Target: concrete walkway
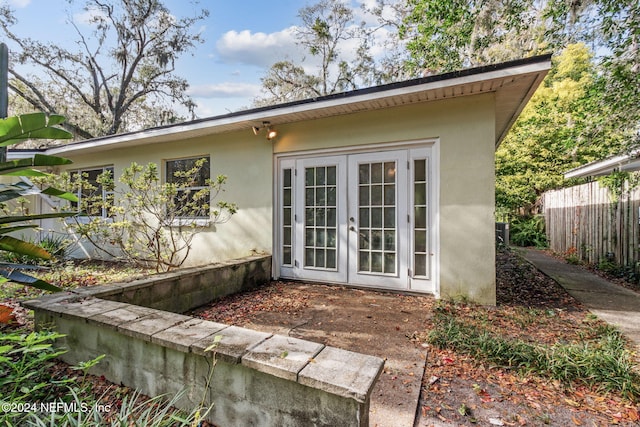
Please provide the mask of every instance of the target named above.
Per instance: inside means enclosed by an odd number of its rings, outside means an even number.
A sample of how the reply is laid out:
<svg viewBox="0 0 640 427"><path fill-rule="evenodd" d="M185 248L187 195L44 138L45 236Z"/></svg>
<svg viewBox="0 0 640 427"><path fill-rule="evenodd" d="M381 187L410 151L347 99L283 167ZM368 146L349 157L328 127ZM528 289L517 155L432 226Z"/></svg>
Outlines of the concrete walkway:
<svg viewBox="0 0 640 427"><path fill-rule="evenodd" d="M617 327L631 340L635 343L636 347L640 352L640 294L610 282L590 272L582 267L572 265L551 256L540 250L527 249L524 254L525 258L542 272L556 281L573 297L584 304L591 312L603 320Z"/></svg>

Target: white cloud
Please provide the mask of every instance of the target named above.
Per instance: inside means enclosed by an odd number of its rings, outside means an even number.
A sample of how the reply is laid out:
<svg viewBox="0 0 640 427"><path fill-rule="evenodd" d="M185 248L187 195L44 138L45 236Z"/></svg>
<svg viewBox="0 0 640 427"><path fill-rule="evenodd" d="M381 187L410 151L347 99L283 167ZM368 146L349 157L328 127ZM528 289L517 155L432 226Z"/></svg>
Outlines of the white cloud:
<svg viewBox="0 0 640 427"><path fill-rule="evenodd" d="M9 0L9 4L14 7L19 8L24 8L28 6L31 2L31 0Z"/></svg>
<svg viewBox="0 0 640 427"><path fill-rule="evenodd" d="M264 68L268 68L274 63L281 60L288 59L295 61L300 61L303 56L302 50L295 42L295 33L296 27L293 26L277 32L269 33L258 32L254 33L248 30L238 31L233 30L227 32L217 41L216 46L217 55L219 59L226 63L233 63L256 66Z"/></svg>
<svg viewBox="0 0 640 427"><path fill-rule="evenodd" d="M195 110L196 116L200 118L220 116L250 108L250 100L238 98L216 99L208 99L204 98L196 100L197 106Z"/></svg>
<svg viewBox="0 0 640 427"><path fill-rule="evenodd" d="M93 19L98 16L105 16L104 12L103 12L96 8L89 8L80 12L73 14L73 21L76 23L86 25L90 25Z"/></svg>
<svg viewBox="0 0 640 427"><path fill-rule="evenodd" d="M359 5L353 8L356 21L363 21L370 25L374 25L379 24L378 17L365 11L375 10L380 7L380 0L354 0ZM403 2L398 0L391 1L387 0L383 2L382 9L382 18L391 21L396 20L399 18L395 7L402 7Z"/></svg>
<svg viewBox="0 0 640 427"><path fill-rule="evenodd" d="M257 84L247 83L224 82L213 84L197 85L190 87L187 94L195 98L233 98L237 97L248 98L253 98L259 94L261 86Z"/></svg>
<svg viewBox="0 0 640 427"><path fill-rule="evenodd" d="M374 26L378 24L378 18L374 15L368 12L369 10L373 10L378 7L377 0L356 0L356 5L351 7L354 15L354 21L357 23L364 22L368 26Z"/></svg>

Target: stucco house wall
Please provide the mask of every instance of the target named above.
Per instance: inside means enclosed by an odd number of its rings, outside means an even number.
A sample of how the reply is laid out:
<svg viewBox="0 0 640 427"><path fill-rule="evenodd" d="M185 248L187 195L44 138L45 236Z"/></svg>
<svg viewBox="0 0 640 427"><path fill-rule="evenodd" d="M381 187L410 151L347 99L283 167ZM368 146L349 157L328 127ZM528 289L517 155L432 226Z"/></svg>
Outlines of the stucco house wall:
<svg viewBox="0 0 640 427"><path fill-rule="evenodd" d="M161 171L166 160L210 155L212 177L223 173L228 179L221 199L238 204L239 210L228 222L216 225L196 237L187 265L201 265L259 253L274 254L274 274L278 277L280 269L278 261L282 235L281 173L284 164L290 164L314 158L349 157L361 159L372 153L428 151L430 219L429 250L433 267L429 286L422 288L439 297L465 297L483 304L495 304L494 189L494 151L550 68L550 56L544 56L316 99L262 108L171 126L92 140L47 150L47 154L59 155L74 160L67 170L113 165L116 178L133 162L158 164ZM254 134L251 127L270 122L279 133L275 139L267 141L264 132ZM398 191L406 191L408 202L412 200L411 182L397 179ZM415 281L410 268L402 273L408 283ZM412 227L396 223L398 232ZM396 249L396 257L412 257ZM411 170L411 154L407 154L407 169ZM411 249L411 237L407 237L404 247ZM358 197L345 188L347 198ZM412 206L405 209L411 222ZM409 285L403 290L422 291ZM352 224L344 222L337 226L345 228ZM409 180L412 172L402 172ZM356 262L349 255L349 264Z"/></svg>
<svg viewBox="0 0 640 427"><path fill-rule="evenodd" d="M271 146L262 139L257 139L250 131L183 139L154 145L128 148L122 148L84 155L74 155L70 157L74 163L64 170L75 170L110 165L114 165L114 175L117 179L133 161L139 164L156 163L161 171L165 160L205 156L210 156L212 177L222 174L228 177L224 192L219 195L219 199L235 203L241 208L228 222L214 225L195 237L192 251L185 266L194 266L247 256L253 253L271 253L272 187L270 178L272 169ZM89 244L76 253L79 257L84 250L92 251Z"/></svg>
<svg viewBox="0 0 640 427"><path fill-rule="evenodd" d="M273 147L275 154L299 151L363 146L370 150L381 150L393 143L399 144L435 140L439 153L436 179L440 188L436 196L440 211L435 223L439 225L439 248L434 248L439 257L440 282L440 294L445 297L466 296L473 300L489 304L495 304L494 191L495 98L492 93L469 97L449 99L428 103L355 114L278 127L280 135Z"/></svg>

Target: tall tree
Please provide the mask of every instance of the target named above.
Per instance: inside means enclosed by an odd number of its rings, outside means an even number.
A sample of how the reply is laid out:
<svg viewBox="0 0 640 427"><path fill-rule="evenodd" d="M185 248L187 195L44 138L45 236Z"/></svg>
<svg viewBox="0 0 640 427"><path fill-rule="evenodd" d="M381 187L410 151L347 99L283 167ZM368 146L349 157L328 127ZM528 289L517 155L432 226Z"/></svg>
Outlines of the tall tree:
<svg viewBox="0 0 640 427"><path fill-rule="evenodd" d="M200 10L190 17L176 18L160 0L85 0L83 9L90 14L91 34L85 34L72 18L68 18L77 35L77 50L62 48L58 42L42 42L15 34L10 28L16 21L12 10L7 5L0 7L0 26L9 40L15 44L14 66L9 69L11 78L10 89L36 109L51 114L63 114L68 117L68 128L79 138L89 138L142 128L149 125L148 117L143 113L151 109L156 117L164 117L167 122L176 119L175 104L182 105L192 112L195 105L185 93L189 83L174 73L176 59L202 41L200 35L192 30L195 24L209 14L207 10ZM17 65L28 64L44 72L45 78L38 78L31 74L23 74Z"/></svg>
<svg viewBox="0 0 640 427"><path fill-rule="evenodd" d="M629 148L637 148L640 144L640 4L635 0L599 0L602 19L602 33L606 45L612 54L604 58L604 65L605 71L604 78L606 94L606 102L615 107L615 118L620 125L626 127L627 133L632 134L634 139L630 139Z"/></svg>
<svg viewBox="0 0 640 427"><path fill-rule="evenodd" d="M406 12L397 34L405 41L409 55L408 66L415 74L446 71L525 57L546 51L558 54L568 45L579 42L588 43L598 54L606 84L601 87L607 94L601 101L617 107L612 110L621 127L637 130L640 119L640 106L637 100L640 96L640 4L635 0L455 0L444 2L437 0L403 0Z"/></svg>
<svg viewBox="0 0 640 427"><path fill-rule="evenodd" d="M583 44L571 44L553 60L553 68L520 116L496 153L496 202L498 211L530 213L537 199L544 191L562 186L564 182L563 173L581 164L618 153L624 145L628 136L610 117L614 107L603 103L602 81L590 50Z"/></svg>
<svg viewBox="0 0 640 427"><path fill-rule="evenodd" d="M536 25L542 17L542 12L539 8L540 2L535 0L453 0L449 1L433 0L405 0L408 12L404 17L398 33L400 38L406 40L406 46L410 55L407 66L416 74L451 71L498 61L519 58L538 51L544 46L541 33Z"/></svg>
<svg viewBox="0 0 640 427"><path fill-rule="evenodd" d="M255 100L256 105L265 105L321 96L354 89L362 85L366 85L376 79L373 64L374 60L370 54L365 36L360 27L355 23L353 10L340 0L321 0L315 4L301 8L298 14L301 24L296 31L297 42L318 62L317 72L311 71L290 60L282 60L274 63L262 79L262 83L264 95ZM341 51L341 47L344 41L359 41L355 62L346 60Z"/></svg>

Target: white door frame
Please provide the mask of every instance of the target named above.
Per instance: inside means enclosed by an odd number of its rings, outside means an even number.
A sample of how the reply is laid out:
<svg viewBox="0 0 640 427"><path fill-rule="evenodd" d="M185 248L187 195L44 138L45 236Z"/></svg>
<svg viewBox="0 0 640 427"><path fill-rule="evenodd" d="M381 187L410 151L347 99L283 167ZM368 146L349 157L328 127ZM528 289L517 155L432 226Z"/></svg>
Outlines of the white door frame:
<svg viewBox="0 0 640 427"><path fill-rule="evenodd" d="M330 282L434 294L439 298L439 208L440 188L438 180L439 174L439 139L429 139L416 141L386 144L383 149L378 145L363 146L356 148L329 149L292 152L274 155L273 206L274 225L273 230L273 278L289 278L303 280ZM416 275L414 265L414 233L415 221L413 206L416 201L414 191L407 191L407 210L408 222L406 223L408 239L399 239L403 247L399 249L398 268L408 272L406 279L406 286L387 286L383 280L362 281L355 279L350 272L346 278L338 274L329 279L324 273L313 274L308 268L302 275L300 267L281 265L283 236L282 217L283 207L282 174L283 168L290 168L295 172L297 162L302 161L308 166L326 164L327 158L338 162L340 157L344 159L355 158L346 156L366 156L379 152L382 159L392 151L405 150L408 158L406 178L399 178L398 185L402 185L400 179L413 185L414 161L424 160L427 170L428 214L428 244L426 256L428 276ZM346 256L340 256L338 270L351 269L354 263ZM348 243L341 238L338 249L342 255L348 249ZM302 192L296 187L293 203L298 207ZM300 236L300 227L304 226L302 221L295 221L295 235ZM295 248L295 258L300 262L300 249L303 245L297 244ZM338 197L342 197L341 203L345 203L346 191L341 191ZM339 224L349 226L347 218L341 218ZM351 204L348 209L353 210Z"/></svg>

